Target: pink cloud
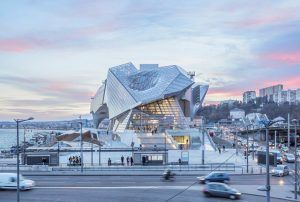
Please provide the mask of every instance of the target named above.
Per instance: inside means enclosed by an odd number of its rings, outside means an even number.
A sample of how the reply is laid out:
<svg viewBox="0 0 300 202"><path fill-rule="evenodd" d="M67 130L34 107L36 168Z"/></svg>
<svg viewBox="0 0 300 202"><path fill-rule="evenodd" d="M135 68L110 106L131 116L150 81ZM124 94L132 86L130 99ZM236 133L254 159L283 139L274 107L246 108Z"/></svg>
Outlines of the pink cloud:
<svg viewBox="0 0 300 202"><path fill-rule="evenodd" d="M0 51L17 52L22 52L30 49L33 48L33 44L25 40L19 39L0 39Z"/></svg>
<svg viewBox="0 0 300 202"><path fill-rule="evenodd" d="M264 54L261 56L262 60L266 61L275 62L279 62L289 64L289 65L300 64L300 52L289 52L285 53L268 53Z"/></svg>
<svg viewBox="0 0 300 202"><path fill-rule="evenodd" d="M223 96L221 97L226 96L228 97L233 96L241 96L242 92L242 90L237 90L239 89L233 90L232 90L224 88L210 88L208 92L208 95L217 96Z"/></svg>
<svg viewBox="0 0 300 202"><path fill-rule="evenodd" d="M266 81L264 85L265 86L269 86L276 85L280 83L283 84L285 89L295 89L300 87L300 75L295 75L297 76L293 76L289 78L280 80L279 82L279 80L273 81Z"/></svg>

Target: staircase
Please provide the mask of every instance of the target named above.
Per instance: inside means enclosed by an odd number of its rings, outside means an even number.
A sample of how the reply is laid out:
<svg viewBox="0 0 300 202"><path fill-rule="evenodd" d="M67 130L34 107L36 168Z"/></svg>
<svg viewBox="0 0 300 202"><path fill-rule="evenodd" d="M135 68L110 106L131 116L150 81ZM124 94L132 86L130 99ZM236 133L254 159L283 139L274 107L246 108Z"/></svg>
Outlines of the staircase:
<svg viewBox="0 0 300 202"><path fill-rule="evenodd" d="M143 148L143 149L147 149L152 150L155 148L154 144L155 145L157 150L165 150L165 147L167 150L172 149L178 149L178 145L176 141L171 137L173 136L168 135L165 133L154 133L156 134L148 133L139 133L141 134L137 134L137 137L140 141Z"/></svg>

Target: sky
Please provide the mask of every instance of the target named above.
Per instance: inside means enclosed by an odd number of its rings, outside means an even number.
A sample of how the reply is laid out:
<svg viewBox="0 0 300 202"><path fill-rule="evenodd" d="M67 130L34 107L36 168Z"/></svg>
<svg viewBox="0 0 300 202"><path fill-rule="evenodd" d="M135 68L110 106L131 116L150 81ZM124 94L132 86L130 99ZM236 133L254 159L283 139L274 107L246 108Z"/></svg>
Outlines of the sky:
<svg viewBox="0 0 300 202"><path fill-rule="evenodd" d="M160 0L109 0L105 1L77 0L14 0L0 2L0 89L0 120L9 120L33 116L37 120L56 120L75 119L81 114L88 117L91 98L106 77L108 68L131 61L138 68L139 64L156 63L161 66L176 64L187 70L196 72L195 81L211 85L205 100L207 104L226 99L241 99L244 91L253 90L279 83L286 89L300 88L300 1L289 0L281 1L274 0L270 1L244 1Z"/></svg>

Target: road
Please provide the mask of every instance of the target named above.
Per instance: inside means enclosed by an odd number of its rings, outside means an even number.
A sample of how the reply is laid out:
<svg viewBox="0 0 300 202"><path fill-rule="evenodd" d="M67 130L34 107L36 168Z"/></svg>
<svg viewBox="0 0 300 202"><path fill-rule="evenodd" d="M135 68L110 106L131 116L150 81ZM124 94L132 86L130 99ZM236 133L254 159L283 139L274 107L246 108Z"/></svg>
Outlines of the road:
<svg viewBox="0 0 300 202"><path fill-rule="evenodd" d="M171 200L173 202L185 201L183 202L206 201L229 201L231 200L216 198L204 198L200 190L203 189L203 185L195 183L195 176L177 176L175 182L165 182L161 180L159 176L27 176L27 178L35 180L37 185L33 190L21 192L21 202L93 202L106 201L116 202L118 201L127 202L152 201L156 202L165 201L175 195L182 191L189 186L192 185L189 189ZM244 176L232 176L230 185L258 185L264 185L265 181L264 177L258 175ZM0 202L16 202L16 191L6 191L0 191ZM242 199L238 201L253 201L257 202L261 201L265 201L264 197L248 195L243 195ZM271 184L278 185L279 182L279 178L271 178ZM289 182L289 177L281 178L287 185ZM285 200L272 199L272 202L280 202Z"/></svg>

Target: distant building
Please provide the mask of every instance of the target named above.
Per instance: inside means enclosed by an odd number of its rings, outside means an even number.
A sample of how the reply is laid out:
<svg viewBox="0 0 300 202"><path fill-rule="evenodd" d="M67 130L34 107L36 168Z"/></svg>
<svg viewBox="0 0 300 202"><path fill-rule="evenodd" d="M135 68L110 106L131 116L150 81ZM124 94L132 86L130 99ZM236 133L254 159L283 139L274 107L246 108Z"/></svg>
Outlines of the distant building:
<svg viewBox="0 0 300 202"><path fill-rule="evenodd" d="M276 85L260 89L259 92L259 97L267 97L268 102L269 101L273 101L274 100L273 98L274 94L279 93L281 91L283 91L283 85L281 84L277 84L279 85Z"/></svg>
<svg viewBox="0 0 300 202"><path fill-rule="evenodd" d="M231 110L230 111L230 117L232 121L238 121L243 119L244 117L245 119L245 111L242 109L235 108Z"/></svg>
<svg viewBox="0 0 300 202"><path fill-rule="evenodd" d="M243 103L247 103L251 101L255 101L256 97L256 92L254 91L247 91L243 93Z"/></svg>
<svg viewBox="0 0 300 202"><path fill-rule="evenodd" d="M300 103L300 89L292 90L288 89L290 90L281 91L279 92L274 94L273 99L274 97L273 101L277 103L282 103L286 102L291 103Z"/></svg>
<svg viewBox="0 0 300 202"><path fill-rule="evenodd" d="M277 85L265 88L259 90L259 96L262 97L266 97L268 101L273 101L279 104L282 103L288 102L289 103L300 103L300 88L292 90L291 89L287 90L283 90L283 85L279 84L280 85Z"/></svg>
<svg viewBox="0 0 300 202"><path fill-rule="evenodd" d="M220 102L220 105L226 105L231 106L236 102L238 101L236 100L224 100Z"/></svg>

